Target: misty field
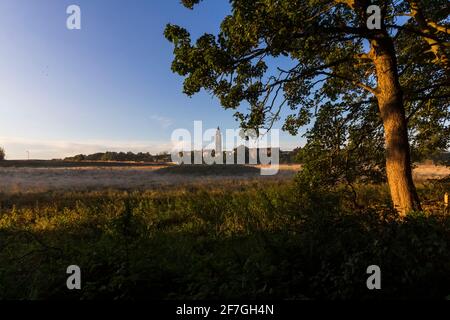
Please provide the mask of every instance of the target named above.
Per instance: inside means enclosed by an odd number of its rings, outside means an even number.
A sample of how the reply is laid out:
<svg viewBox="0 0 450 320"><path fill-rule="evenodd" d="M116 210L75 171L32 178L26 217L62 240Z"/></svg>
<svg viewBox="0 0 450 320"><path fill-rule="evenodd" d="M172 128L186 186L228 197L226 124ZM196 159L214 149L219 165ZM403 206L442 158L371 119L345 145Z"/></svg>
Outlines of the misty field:
<svg viewBox="0 0 450 320"><path fill-rule="evenodd" d="M319 192L298 186L292 167L283 169L278 177L260 177L257 168L235 167L230 172L219 175L216 168L153 166L155 167L73 168L2 168L2 191L0 200L0 299L218 299L222 298L281 299L377 299L430 298L443 299L450 295L450 216L443 205L442 194L450 189L449 179L418 183L425 210L400 219L391 206L387 187L380 185L356 185L357 198L345 187L332 191ZM369 264L379 264L383 273L383 290L375 292L366 289L366 269ZM83 280L82 291L69 291L66 287L66 267L74 264L81 267ZM430 166L418 170L423 179L426 172L436 175Z"/></svg>
<svg viewBox="0 0 450 320"><path fill-rule="evenodd" d="M75 191L114 189L127 190L146 190L193 184L214 184L226 181L243 182L247 181L274 180L292 178L299 169L299 165L281 165L279 173L275 176L261 176L259 167L233 165L227 166L193 166L141 165L131 163L88 163L83 165L69 164L65 167L58 164L52 167L44 167L45 163L40 164L33 162L26 167L26 162L15 166L0 166L0 193L12 194L17 193L31 193L60 190Z"/></svg>
<svg viewBox="0 0 450 320"><path fill-rule="evenodd" d="M10 162L0 163L0 193L10 194L43 192L50 191L78 191L111 189L130 190L144 190L196 184L212 185L225 182L230 183L244 183L250 181L263 181L284 180L292 178L300 169L301 165L280 165L279 173L274 176L260 176L260 167L246 166L170 166L162 164L110 163L95 162L79 163L67 163L53 162L25 161L23 162ZM430 179L440 179L450 174L450 168L443 166L437 166L429 164L423 164L417 166L413 173L416 181L421 182Z"/></svg>

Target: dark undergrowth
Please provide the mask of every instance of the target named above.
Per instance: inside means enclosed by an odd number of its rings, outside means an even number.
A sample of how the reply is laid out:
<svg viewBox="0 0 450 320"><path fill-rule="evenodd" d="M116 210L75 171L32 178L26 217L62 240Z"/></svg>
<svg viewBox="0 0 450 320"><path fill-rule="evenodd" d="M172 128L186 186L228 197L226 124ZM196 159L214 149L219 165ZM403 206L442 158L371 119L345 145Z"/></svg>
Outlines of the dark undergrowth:
<svg viewBox="0 0 450 320"><path fill-rule="evenodd" d="M449 184L445 183L421 186L420 193L426 204L426 211L413 213L401 220L390 206L386 188L381 186L358 186L356 200L348 196L348 190L316 193L310 190L301 190L294 184L270 183L229 188L225 185L212 190L195 186L188 190L133 192L101 192L69 193L64 196L31 195L22 203L19 198L2 206L0 213L0 299L278 299L444 299L450 295L450 217L440 201ZM66 267L77 264L82 269L82 291L69 291L66 287ZM366 286L368 265L379 265L382 273L382 290L369 291Z"/></svg>

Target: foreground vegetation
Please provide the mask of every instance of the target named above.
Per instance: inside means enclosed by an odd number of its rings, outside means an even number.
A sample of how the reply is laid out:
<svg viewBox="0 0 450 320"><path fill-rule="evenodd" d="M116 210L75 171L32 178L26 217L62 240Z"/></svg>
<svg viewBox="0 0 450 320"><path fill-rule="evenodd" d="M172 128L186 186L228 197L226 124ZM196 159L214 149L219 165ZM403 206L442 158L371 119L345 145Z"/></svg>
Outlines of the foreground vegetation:
<svg viewBox="0 0 450 320"><path fill-rule="evenodd" d="M317 192L301 188L295 183L290 184L273 182L245 184L231 188L225 184L213 190L198 186L178 190L133 192L118 191L62 193L35 195L0 196L0 299L201 299L230 298L321 299L424 298L445 299L450 293L450 218L440 202L442 195L450 186L448 181L420 186L419 190L427 211L412 214L400 220L390 207L387 188L378 186L358 186L356 199L346 189ZM382 291L369 291L366 287L366 268L373 264L380 265L382 272ZM74 263L82 269L82 291L66 290L66 268Z"/></svg>

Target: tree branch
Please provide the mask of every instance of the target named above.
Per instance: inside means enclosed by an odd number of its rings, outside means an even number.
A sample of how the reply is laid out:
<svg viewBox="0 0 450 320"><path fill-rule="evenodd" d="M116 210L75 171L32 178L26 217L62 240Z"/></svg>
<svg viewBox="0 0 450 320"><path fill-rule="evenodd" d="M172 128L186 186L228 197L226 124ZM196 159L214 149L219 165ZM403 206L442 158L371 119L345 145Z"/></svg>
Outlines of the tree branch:
<svg viewBox="0 0 450 320"><path fill-rule="evenodd" d="M333 73L323 72L320 73L328 76L344 80L352 83L353 84L362 88L376 96L378 93L378 92L377 88L374 88L361 82L356 81L348 78L344 76Z"/></svg>
<svg viewBox="0 0 450 320"><path fill-rule="evenodd" d="M434 29L440 32L445 33L449 35L450 35L450 28L446 27L447 26L442 26L436 23L431 21L427 21L427 24Z"/></svg>
<svg viewBox="0 0 450 320"><path fill-rule="evenodd" d="M442 45L441 41L431 38L430 34L434 33L430 29L430 22L427 21L420 7L418 2L414 0L407 0L410 6L412 15L418 24L422 32L428 36L422 36L427 43L430 47L430 51L434 54L435 58L433 62L437 64L441 64L448 73L449 69L450 71L449 60Z"/></svg>

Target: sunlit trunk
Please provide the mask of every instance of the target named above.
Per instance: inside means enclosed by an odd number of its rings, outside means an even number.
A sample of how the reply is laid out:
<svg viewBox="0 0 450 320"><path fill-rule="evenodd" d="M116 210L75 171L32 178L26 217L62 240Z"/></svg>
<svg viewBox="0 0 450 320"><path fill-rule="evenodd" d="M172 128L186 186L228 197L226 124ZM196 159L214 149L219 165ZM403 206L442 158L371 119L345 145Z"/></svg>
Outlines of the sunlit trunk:
<svg viewBox="0 0 450 320"><path fill-rule="evenodd" d="M387 177L393 203L396 208L402 216L411 211L417 210L421 210L420 202L413 182L407 126L403 101L403 93L399 82L396 59L393 46L391 40L386 38L372 41L372 54L375 65L378 80L377 97L384 128L385 136L386 158L386 165Z"/></svg>

